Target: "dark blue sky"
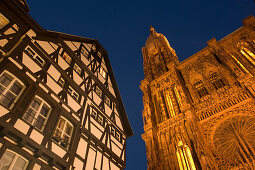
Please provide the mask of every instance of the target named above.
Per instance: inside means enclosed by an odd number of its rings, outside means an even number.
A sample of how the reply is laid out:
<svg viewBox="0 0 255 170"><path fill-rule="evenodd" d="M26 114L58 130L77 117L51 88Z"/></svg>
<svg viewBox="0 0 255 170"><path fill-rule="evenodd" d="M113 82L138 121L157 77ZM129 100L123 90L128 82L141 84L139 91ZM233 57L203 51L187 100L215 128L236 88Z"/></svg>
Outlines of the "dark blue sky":
<svg viewBox="0 0 255 170"><path fill-rule="evenodd" d="M127 140L127 170L139 170L146 169L146 160L145 145L141 138L143 132L142 111L143 107L142 98L142 93L139 88L140 82L144 77L143 72L143 62L141 49L149 35L149 25L153 25L156 31L165 35L176 52L178 57L182 61L206 46L206 42L214 37L219 40L243 25L241 20L252 14L255 15L255 4L253 0L159 0L155 1L149 0L107 0L103 1L97 0L45 0L41 1L37 0L27 0L29 6L31 10L30 13L37 22L46 29L49 30L71 34L96 39L101 43L108 52L113 69L128 116L135 135Z"/></svg>

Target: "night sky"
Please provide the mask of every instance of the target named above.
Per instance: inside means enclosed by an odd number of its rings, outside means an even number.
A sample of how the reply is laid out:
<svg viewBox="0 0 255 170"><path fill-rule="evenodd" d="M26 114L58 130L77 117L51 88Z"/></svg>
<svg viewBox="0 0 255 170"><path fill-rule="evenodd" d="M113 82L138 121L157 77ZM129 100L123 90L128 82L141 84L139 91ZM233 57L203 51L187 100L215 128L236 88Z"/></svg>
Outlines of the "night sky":
<svg viewBox="0 0 255 170"><path fill-rule="evenodd" d="M108 52L111 63L128 117L135 135L127 140L127 170L139 170L146 169L146 158L145 145L141 137L143 130L142 112L143 108L142 96L142 92L139 88L140 82L144 78L143 69L143 62L141 49L149 35L149 26L153 25L156 31L165 35L171 45L175 50L181 62L185 59L197 52L206 46L206 42L214 37L219 40L232 32L242 26L242 20L252 14L255 15L255 4L253 0L159 0L155 1L149 0L107 0L103 1L93 0L30 0L26 0L31 10L30 15L43 27L48 30L86 37L98 40Z"/></svg>

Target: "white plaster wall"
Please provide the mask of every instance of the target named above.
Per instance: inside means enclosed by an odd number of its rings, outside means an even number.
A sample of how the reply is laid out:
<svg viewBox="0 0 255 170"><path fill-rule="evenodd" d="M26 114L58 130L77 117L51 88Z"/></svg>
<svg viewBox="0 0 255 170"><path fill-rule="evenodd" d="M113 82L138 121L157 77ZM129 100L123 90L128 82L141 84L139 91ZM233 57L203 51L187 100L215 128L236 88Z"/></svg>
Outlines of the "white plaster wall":
<svg viewBox="0 0 255 170"><path fill-rule="evenodd" d="M48 74L47 77L47 81L46 85L50 88L57 94L62 90L62 86L61 88Z"/></svg>
<svg viewBox="0 0 255 170"><path fill-rule="evenodd" d="M60 67L64 70L66 70L69 66L69 65L59 54L58 59L58 63Z"/></svg>
<svg viewBox="0 0 255 170"><path fill-rule="evenodd" d="M113 162L110 162L111 170L120 170L120 168L116 166Z"/></svg>
<svg viewBox="0 0 255 170"><path fill-rule="evenodd" d="M37 40L36 42L49 54L53 53L54 51L54 50L50 44L46 41L41 41Z"/></svg>
<svg viewBox="0 0 255 170"><path fill-rule="evenodd" d="M30 137L32 139L37 143L40 145L44 137L43 135L36 130L32 130Z"/></svg>
<svg viewBox="0 0 255 170"><path fill-rule="evenodd" d="M95 159L96 153L93 149L89 148L88 156L86 164L86 166L85 170L93 170Z"/></svg>
<svg viewBox="0 0 255 170"><path fill-rule="evenodd" d="M114 144L116 143L111 142L112 150L117 156L120 156L121 152L121 150Z"/></svg>
<svg viewBox="0 0 255 170"><path fill-rule="evenodd" d="M102 169L105 170L109 170L109 159L107 157L103 156L103 165Z"/></svg>
<svg viewBox="0 0 255 170"><path fill-rule="evenodd" d="M112 114L112 109L106 104L104 102L105 108L105 112L110 118L111 112Z"/></svg>
<svg viewBox="0 0 255 170"><path fill-rule="evenodd" d="M102 132L95 126L92 124L91 125L91 133L99 139L100 139L101 135L102 137Z"/></svg>
<svg viewBox="0 0 255 170"><path fill-rule="evenodd" d="M77 151L76 153L84 159L85 159L85 156L87 148L87 143L84 139L80 138L80 140L78 144Z"/></svg>
<svg viewBox="0 0 255 170"><path fill-rule="evenodd" d="M116 124L121 130L123 130L123 126L122 125L119 117L117 116L115 116Z"/></svg>
<svg viewBox="0 0 255 170"><path fill-rule="evenodd" d="M63 158L63 157L66 153L66 151L59 146L53 142L52 143L52 152L59 156L59 157Z"/></svg>
<svg viewBox="0 0 255 170"><path fill-rule="evenodd" d="M76 157L75 157L73 165L75 168L75 170L82 170L83 168L83 162L79 159Z"/></svg>
<svg viewBox="0 0 255 170"><path fill-rule="evenodd" d="M22 63L34 73L40 70L42 69L35 63L33 59L32 59L24 53L23 54L23 58Z"/></svg>
<svg viewBox="0 0 255 170"><path fill-rule="evenodd" d="M74 70L73 73L73 80L77 83L75 84L80 85L83 80Z"/></svg>
<svg viewBox="0 0 255 170"><path fill-rule="evenodd" d="M67 95L67 100L68 98L67 102L68 100L68 104L76 113L81 107L68 93Z"/></svg>
<svg viewBox="0 0 255 170"><path fill-rule="evenodd" d="M99 105L102 100L94 91L93 93L93 99L96 104Z"/></svg>
<svg viewBox="0 0 255 170"><path fill-rule="evenodd" d="M27 133L30 127L30 125L29 125L20 119L18 119L14 125L14 129L15 128L24 134L28 134Z"/></svg>
<svg viewBox="0 0 255 170"><path fill-rule="evenodd" d="M101 169L101 167L102 153L98 151L97 150L97 154L96 161L95 168L99 169L97 170Z"/></svg>
<svg viewBox="0 0 255 170"><path fill-rule="evenodd" d="M9 113L9 110L8 110L2 106L0 104L0 117L4 116L5 114Z"/></svg>
<svg viewBox="0 0 255 170"><path fill-rule="evenodd" d="M52 65L51 65L48 70L49 71L47 71L50 76L51 74L51 77L57 81L58 81L61 75L59 71Z"/></svg>

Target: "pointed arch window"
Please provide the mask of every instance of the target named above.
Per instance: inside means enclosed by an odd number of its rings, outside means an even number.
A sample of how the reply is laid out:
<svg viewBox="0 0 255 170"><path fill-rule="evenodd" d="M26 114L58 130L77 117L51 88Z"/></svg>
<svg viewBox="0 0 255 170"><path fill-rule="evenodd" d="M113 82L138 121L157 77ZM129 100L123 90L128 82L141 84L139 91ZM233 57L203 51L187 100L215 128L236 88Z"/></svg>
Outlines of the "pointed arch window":
<svg viewBox="0 0 255 170"><path fill-rule="evenodd" d="M168 93L164 96L166 96L166 99L170 114L170 118L171 117L177 116L176 115L173 105L171 97L169 93Z"/></svg>
<svg viewBox="0 0 255 170"><path fill-rule="evenodd" d="M217 90L225 86L224 82L222 80L216 72L215 72L211 74L210 73L209 78L211 82L215 88Z"/></svg>
<svg viewBox="0 0 255 170"><path fill-rule="evenodd" d="M243 71L251 75L252 76L251 74L241 62L231 53L229 53L233 60L241 67Z"/></svg>
<svg viewBox="0 0 255 170"><path fill-rule="evenodd" d="M203 82L202 81L202 80L199 81L194 84L194 86L197 92L201 98L209 94L206 88L205 87Z"/></svg>
<svg viewBox="0 0 255 170"><path fill-rule="evenodd" d="M248 48L248 44L246 43L242 43L244 42L238 44L238 45L240 49L240 51L244 57L245 56L255 67L255 54L254 56L253 52L251 52Z"/></svg>
<svg viewBox="0 0 255 170"><path fill-rule="evenodd" d="M181 170L196 170L195 163L194 165L194 160L193 160L191 152L188 146L187 145L183 145L182 141L179 141L177 146L176 155L177 153L177 158L180 169Z"/></svg>
<svg viewBox="0 0 255 170"><path fill-rule="evenodd" d="M11 109L21 94L25 87L23 83L10 73L6 71L5 72L1 74L0 79L0 104L6 107L7 108Z"/></svg>

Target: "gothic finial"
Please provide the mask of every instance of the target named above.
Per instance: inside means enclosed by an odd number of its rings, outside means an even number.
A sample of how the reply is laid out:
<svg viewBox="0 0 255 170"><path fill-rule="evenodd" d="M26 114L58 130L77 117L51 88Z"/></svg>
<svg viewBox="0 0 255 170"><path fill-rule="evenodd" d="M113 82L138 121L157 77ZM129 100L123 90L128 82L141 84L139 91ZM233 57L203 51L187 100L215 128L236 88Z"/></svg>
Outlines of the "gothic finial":
<svg viewBox="0 0 255 170"><path fill-rule="evenodd" d="M156 32L152 25L150 25L150 30L151 34L155 34Z"/></svg>

